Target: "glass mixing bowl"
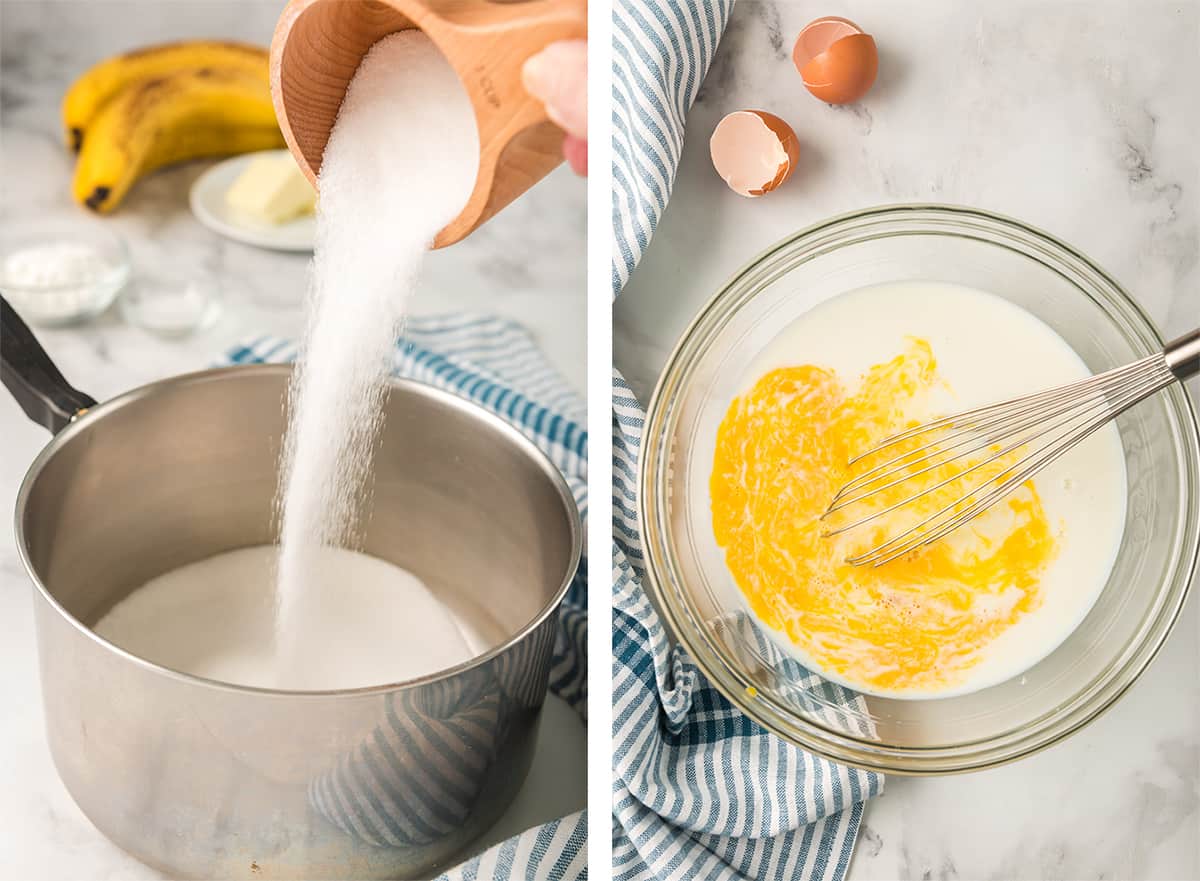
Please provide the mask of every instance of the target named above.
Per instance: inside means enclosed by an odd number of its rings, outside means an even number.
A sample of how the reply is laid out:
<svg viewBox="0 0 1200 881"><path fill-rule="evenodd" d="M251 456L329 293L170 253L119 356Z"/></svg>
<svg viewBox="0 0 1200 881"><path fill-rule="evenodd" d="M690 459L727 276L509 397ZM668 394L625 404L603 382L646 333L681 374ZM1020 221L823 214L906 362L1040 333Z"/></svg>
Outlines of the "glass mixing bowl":
<svg viewBox="0 0 1200 881"><path fill-rule="evenodd" d="M835 761L891 773L940 774L996 766L1047 747L1082 727L1114 702L1140 675L1168 636L1186 597L1200 542L1200 436L1193 407L1179 383L1132 408L1117 421L1127 463L1128 499L1124 537L1110 577L1096 604L1075 632L1053 652L1018 678L966 695L919 701L862 696L825 680L778 652L746 608L712 534L708 488L717 427L732 397L741 392L750 362L779 331L822 300L868 285L911 280L956 283L991 292L1028 310L1058 332L1096 373L1161 350L1163 342L1145 313L1111 277L1072 247L1017 221L973 209L935 205L908 205L869 209L828 220L777 243L737 273L695 318L672 353L649 406L641 456L639 510L649 589L673 632L716 687L744 712L776 735Z"/></svg>

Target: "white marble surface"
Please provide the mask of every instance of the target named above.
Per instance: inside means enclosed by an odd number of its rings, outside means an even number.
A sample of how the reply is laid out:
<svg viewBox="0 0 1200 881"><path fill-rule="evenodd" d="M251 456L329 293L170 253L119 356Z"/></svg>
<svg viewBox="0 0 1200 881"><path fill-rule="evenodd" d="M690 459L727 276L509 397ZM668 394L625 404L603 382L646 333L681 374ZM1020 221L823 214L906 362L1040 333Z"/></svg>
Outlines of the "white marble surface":
<svg viewBox="0 0 1200 881"><path fill-rule="evenodd" d="M1166 334L1182 332L1200 323L1200 97L1200 2L1053 2L965 3L950 0L892 3L853 0L830 4L741 0L689 122L689 136L671 204L640 268L615 306L614 359L645 401L675 340L723 280L759 251L788 233L831 214L881 203L919 200L963 203L1011 214L1047 229L1090 253L1140 299ZM888 779L884 796L870 804L849 875L853 879L1034 878L1183 879L1200 877L1200 613L1193 596L1173 636L1147 673L1112 710L1060 746L1007 768L948 779ZM711 168L706 140L722 114L749 106L773 111L794 125L803 153L796 175L776 193L752 202L732 194ZM833 109L808 96L790 60L791 43L805 22L825 13L848 16L874 35L880 48L880 80L862 105Z"/></svg>
<svg viewBox="0 0 1200 881"><path fill-rule="evenodd" d="M90 325L38 334L69 380L99 399L163 376L203 368L238 339L255 333L297 334L308 258L256 250L221 238L200 226L187 210L187 187L209 163L201 162L159 174L141 184L112 219L93 220L69 201L70 159L59 140L58 99L73 75L108 54L148 43L191 36L233 37L266 43L282 2L209 2L202 0L119 2L1 1L0 11L0 236L32 220L54 217L109 225L129 239L139 283L153 284L173 275L205 274L222 284L225 312L214 327L184 340L166 341L124 324L115 309ZM156 876L104 839L79 812L55 776L44 741L28 585L15 551L10 514L19 481L48 436L28 421L7 394L0 394L0 688L5 706L0 731L0 751L5 769L0 805L0 879L150 878ZM582 393L585 385L584 184L563 168L461 244L432 255L413 311L488 310L510 316L528 326L554 363ZM536 769L516 808L491 838L584 806L584 730L564 704L550 706Z"/></svg>

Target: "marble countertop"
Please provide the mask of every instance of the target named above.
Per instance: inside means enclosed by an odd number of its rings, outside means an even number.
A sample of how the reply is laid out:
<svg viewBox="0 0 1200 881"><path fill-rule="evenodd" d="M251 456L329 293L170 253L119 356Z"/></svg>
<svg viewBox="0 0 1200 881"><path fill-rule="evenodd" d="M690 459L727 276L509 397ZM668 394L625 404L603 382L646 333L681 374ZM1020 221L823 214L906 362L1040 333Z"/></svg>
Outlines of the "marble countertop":
<svg viewBox="0 0 1200 881"><path fill-rule="evenodd" d="M203 274L221 286L222 317L209 329L180 340L163 340L124 323L115 308L88 325L36 332L67 378L99 400L166 375L203 369L240 339L263 332L293 337L300 331L308 257L264 251L223 239L196 223L186 206L189 184L211 163L199 162L158 174L140 183L116 215L101 221L89 217L69 201L70 159L60 141L57 104L71 77L107 55L150 43L193 36L231 37L267 43L282 2L227 0L4 2L0 13L0 236L42 219L103 224L122 233L131 248L138 285ZM29 586L17 556L9 512L25 470L48 438L44 430L28 421L8 395L0 393L0 685L5 705L0 746L7 770L0 803L0 879L148 878L157 876L105 840L74 805L56 776L44 741ZM529 328L554 364L582 394L585 387L585 183L561 168L465 241L429 257L422 286L412 305L414 312L485 310L510 316ZM490 835L491 840L584 806L585 734L579 721L560 701L549 707L535 769L515 808Z"/></svg>
<svg viewBox="0 0 1200 881"><path fill-rule="evenodd" d="M1167 336L1200 324L1200 109L1194 85L1200 80L1200 6L1198 2L1081 3L1065 2L963 3L947 0L887 4L850 0L828 5L740 0L689 122L689 133L671 204L639 268L615 306L614 361L645 401L671 348L693 315L726 278L762 249L785 235L832 214L882 203L931 200L972 205L1022 218L1067 240L1093 256L1138 298ZM1114 708L1064 743L1025 761L992 771L941 779L888 778L884 795L869 805L850 871L851 879L1055 878L1196 879L1200 870L1200 613L1193 596L1169 642L1143 677ZM729 191L711 167L706 140L721 115L745 107L771 110L793 125L801 143L800 166L786 186L760 200L744 200ZM862 104L831 109L807 95L789 57L792 43L804 23L822 13L848 16L874 35L880 49L880 80Z"/></svg>

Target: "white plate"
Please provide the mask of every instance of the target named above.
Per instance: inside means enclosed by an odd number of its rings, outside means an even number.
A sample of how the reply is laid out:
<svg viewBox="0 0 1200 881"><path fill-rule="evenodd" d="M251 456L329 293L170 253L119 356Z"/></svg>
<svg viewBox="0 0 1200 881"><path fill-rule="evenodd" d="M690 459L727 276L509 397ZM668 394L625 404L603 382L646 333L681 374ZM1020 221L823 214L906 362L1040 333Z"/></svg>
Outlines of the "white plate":
<svg viewBox="0 0 1200 881"><path fill-rule="evenodd" d="M193 213L202 224L220 234L240 242L267 249L300 252L311 252L314 246L316 226L315 218L311 214L277 226L257 224L231 211L225 203L226 192L250 162L260 155L287 155L288 150L272 150L235 156L216 164L197 179L190 190L190 206Z"/></svg>

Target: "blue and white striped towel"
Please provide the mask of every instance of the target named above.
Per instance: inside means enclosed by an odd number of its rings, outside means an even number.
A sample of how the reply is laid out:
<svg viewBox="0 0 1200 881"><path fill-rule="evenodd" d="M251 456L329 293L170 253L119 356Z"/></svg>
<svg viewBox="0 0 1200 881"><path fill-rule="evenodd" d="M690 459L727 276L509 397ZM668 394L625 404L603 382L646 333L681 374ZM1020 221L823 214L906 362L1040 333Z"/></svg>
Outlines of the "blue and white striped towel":
<svg viewBox="0 0 1200 881"><path fill-rule="evenodd" d="M731 13L734 0L615 0L613 9L612 224L613 235L612 280L614 295L622 289L640 260L668 202L682 150L685 119L697 95Z"/></svg>
<svg viewBox="0 0 1200 881"><path fill-rule="evenodd" d="M394 354L394 373L458 393L506 419L538 445L563 472L586 523L587 508L587 441L585 404L547 363L531 337L517 324L495 317L476 314L410 317ZM442 881L587 881L586 812L580 812L517 835L439 877ZM587 617L585 557L562 603L549 676L550 691L565 700L586 720L587 683L586 674ZM386 826L364 827L354 803L356 787L344 784L345 768L315 782L311 790L314 806L335 824L382 844L398 836L416 839L429 829L399 829ZM224 365L291 361L296 357L295 343L272 337L258 337L232 349L220 363ZM459 713L462 695L457 695L455 707L427 708L429 717L441 719L454 709L453 726L467 730L476 716L487 716L487 700L476 701ZM404 736L403 723L396 721L396 736ZM346 759L351 766L359 757Z"/></svg>
<svg viewBox="0 0 1200 881"><path fill-rule="evenodd" d="M864 800L882 790L881 776L827 762L777 739L737 710L710 684L681 647L673 645L642 588L643 558L636 513L636 473L645 413L617 371L613 374L613 611L614 878L618 881L794 881L839 881L844 877L862 816ZM665 209L679 161L686 119L732 10L733 0L614 0L614 81L612 285L616 297L636 267Z"/></svg>

